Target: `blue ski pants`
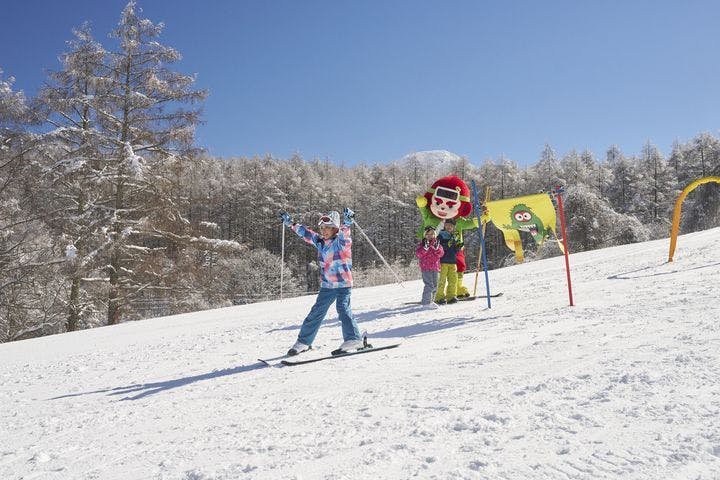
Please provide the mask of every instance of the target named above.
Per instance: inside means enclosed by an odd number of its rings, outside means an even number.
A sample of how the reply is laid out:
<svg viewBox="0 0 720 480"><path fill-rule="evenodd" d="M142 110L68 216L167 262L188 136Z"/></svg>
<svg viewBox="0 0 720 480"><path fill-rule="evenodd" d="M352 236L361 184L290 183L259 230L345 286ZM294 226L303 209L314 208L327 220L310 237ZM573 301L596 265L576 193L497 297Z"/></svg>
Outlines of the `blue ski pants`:
<svg viewBox="0 0 720 480"><path fill-rule="evenodd" d="M298 341L306 345L312 345L321 324L329 308L336 301L336 309L342 326L343 340L357 340L361 339L360 331L352 314L350 302L351 296L351 287L343 288L321 288L318 295L315 303L302 324L298 338Z"/></svg>

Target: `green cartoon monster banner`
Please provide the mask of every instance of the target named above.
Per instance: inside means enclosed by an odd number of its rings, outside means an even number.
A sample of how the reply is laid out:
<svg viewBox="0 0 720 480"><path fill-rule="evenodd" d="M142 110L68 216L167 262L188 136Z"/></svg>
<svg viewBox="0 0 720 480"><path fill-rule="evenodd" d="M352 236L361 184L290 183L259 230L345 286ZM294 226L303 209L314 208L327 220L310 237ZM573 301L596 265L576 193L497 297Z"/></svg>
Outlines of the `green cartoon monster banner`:
<svg viewBox="0 0 720 480"><path fill-rule="evenodd" d="M515 253L516 259L521 263L524 259L519 231L528 232L538 245L542 244L555 229L556 221L556 212L549 195L545 193L500 200L486 202L487 215L496 227L502 231L507 246Z"/></svg>

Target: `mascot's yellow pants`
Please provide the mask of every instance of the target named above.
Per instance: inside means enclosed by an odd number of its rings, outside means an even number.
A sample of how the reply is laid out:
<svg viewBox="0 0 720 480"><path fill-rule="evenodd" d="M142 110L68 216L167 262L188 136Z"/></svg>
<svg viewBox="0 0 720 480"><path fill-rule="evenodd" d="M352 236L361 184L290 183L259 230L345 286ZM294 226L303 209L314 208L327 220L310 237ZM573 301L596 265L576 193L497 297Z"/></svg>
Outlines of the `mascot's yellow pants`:
<svg viewBox="0 0 720 480"><path fill-rule="evenodd" d="M464 272L457 272L457 280L456 295L459 297L471 296L470 295L468 288L463 285L463 278Z"/></svg>
<svg viewBox="0 0 720 480"><path fill-rule="evenodd" d="M457 282L458 278L457 273L457 268L456 264L448 264L442 263L438 283L438 287L435 301L448 300L456 297L457 291Z"/></svg>

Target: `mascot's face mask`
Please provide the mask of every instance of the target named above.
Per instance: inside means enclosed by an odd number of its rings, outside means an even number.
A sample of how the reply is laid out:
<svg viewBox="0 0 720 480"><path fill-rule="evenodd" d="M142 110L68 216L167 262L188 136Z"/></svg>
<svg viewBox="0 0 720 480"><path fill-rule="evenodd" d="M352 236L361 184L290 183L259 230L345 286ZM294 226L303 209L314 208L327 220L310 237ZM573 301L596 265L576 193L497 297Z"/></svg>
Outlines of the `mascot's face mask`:
<svg viewBox="0 0 720 480"><path fill-rule="evenodd" d="M433 193L430 204L430 209L433 214L440 219L455 218L458 214L461 205L460 192L456 190L438 186Z"/></svg>

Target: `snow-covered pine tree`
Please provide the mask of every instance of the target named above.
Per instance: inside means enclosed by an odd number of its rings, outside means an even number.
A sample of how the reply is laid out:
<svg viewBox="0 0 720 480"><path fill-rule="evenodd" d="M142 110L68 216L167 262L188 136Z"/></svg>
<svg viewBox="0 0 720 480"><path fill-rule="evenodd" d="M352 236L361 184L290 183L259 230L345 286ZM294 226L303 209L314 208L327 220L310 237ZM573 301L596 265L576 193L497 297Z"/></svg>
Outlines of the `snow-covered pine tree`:
<svg viewBox="0 0 720 480"><path fill-rule="evenodd" d="M24 93L13 91L14 78L5 79L0 69L0 342L59 332L57 318L62 305L59 298L61 284L57 279L63 259L57 257L54 243L35 208L39 201L36 186L36 179L39 173L32 161L37 138L29 132L29 126L35 119L34 110L28 106Z"/></svg>
<svg viewBox="0 0 720 480"><path fill-rule="evenodd" d="M565 181L560 163L557 158L556 152L549 144L545 144L539 160L530 170L530 185L528 185L530 189L526 194L535 193L542 190L546 190L557 185L564 185Z"/></svg>
<svg viewBox="0 0 720 480"><path fill-rule="evenodd" d="M682 232L690 232L714 227L720 224L720 185L712 182L699 187L689 195L683 207ZM685 161L685 169L688 173L684 177L678 188L683 188L692 181L707 176L720 176L720 141L710 134L705 132L698 135L688 143L682 146Z"/></svg>
<svg viewBox="0 0 720 480"><path fill-rule="evenodd" d="M695 137L691 142L690 155L690 170L693 174L694 178L692 180L710 175L714 168L720 160L720 141L707 132L703 132Z"/></svg>
<svg viewBox="0 0 720 480"><path fill-rule="evenodd" d="M613 180L608 186L606 193L611 205L615 211L622 213L626 213L630 211L632 206L632 200L636 193L637 173L635 167L624 155L616 145L612 145L606 152L606 163L612 175Z"/></svg>
<svg viewBox="0 0 720 480"><path fill-rule="evenodd" d="M606 200L602 198L593 191L592 186L584 185L572 185L567 188L564 198L565 216L573 220L567 224L568 238L573 251L584 251L647 240L649 236L647 229L633 215L625 215L615 212Z"/></svg>
<svg viewBox="0 0 720 480"><path fill-rule="evenodd" d="M197 104L206 98L206 92L194 89L194 77L172 71L169 67L180 59L180 54L172 48L160 44L157 40L164 24L156 24L138 15L135 1L131 0L124 9L118 26L111 36L119 40L119 48L108 55L108 98L100 115L101 129L108 145L103 179L112 194L112 202L108 207L113 215L106 229L109 241L107 271L109 278L109 289L107 322L112 325L121 321L124 307L133 299L141 300L144 295L152 301L172 291L172 261L165 261L176 254L181 243L192 240L190 223L182 214L188 209L182 204L186 199L174 188L170 179L174 171L184 169L191 158L195 127L199 121L200 110Z"/></svg>
<svg viewBox="0 0 720 480"><path fill-rule="evenodd" d="M53 234L74 251L66 269L68 289L66 331L72 331L82 327L103 324L100 299L106 276L102 270L106 264L106 256L109 245L106 229L112 218L112 199L106 173L109 163L107 155L112 149L112 143L101 129L99 117L110 100L106 51L93 37L87 23L73 31L74 39L68 42L69 51L61 55L62 70L50 72L46 86L39 92L38 101L45 114L45 120L52 128L42 139L40 151L46 171L41 185L46 200L40 207Z"/></svg>
<svg viewBox="0 0 720 480"><path fill-rule="evenodd" d="M676 181L672 171L664 158L655 145L648 142L644 145L639 161L638 168L642 175L637 185L638 191L634 205L634 211L638 217L643 219L643 223L647 224L656 223L665 220L664 224L668 225L672 204L672 195Z"/></svg>
<svg viewBox="0 0 720 480"><path fill-rule="evenodd" d="M523 195L527 191L526 173L520 168L516 162L502 155L498 160L498 164L501 170L501 182L498 188L493 188L491 194L493 198L500 199ZM482 183L477 184L482 186Z"/></svg>
<svg viewBox="0 0 720 480"><path fill-rule="evenodd" d="M484 187L491 187L499 199L503 192L504 181L503 174L503 169L499 163L487 157L477 169L474 180Z"/></svg>
<svg viewBox="0 0 720 480"><path fill-rule="evenodd" d="M603 198L608 199L607 193L610 185L614 182L614 176L606 158L604 161L596 161L595 176L594 180L592 182L596 192Z"/></svg>
<svg viewBox="0 0 720 480"><path fill-rule="evenodd" d="M672 145L670 154L668 158L668 165L673 171L674 175L677 180L675 187L678 191L684 187L688 182L690 175L685 165L686 161L686 149L679 141L675 140Z"/></svg>
<svg viewBox="0 0 720 480"><path fill-rule="evenodd" d="M602 175L599 171L599 165L593 153L590 150L586 149L580 153L580 163L584 176L582 176L582 183L594 188L599 192L600 188L598 178Z"/></svg>
<svg viewBox="0 0 720 480"><path fill-rule="evenodd" d="M585 182L589 174L584 164L581 164L580 156L576 150L573 149L564 155L560 162L560 166L562 167L562 177L571 185L577 185Z"/></svg>

